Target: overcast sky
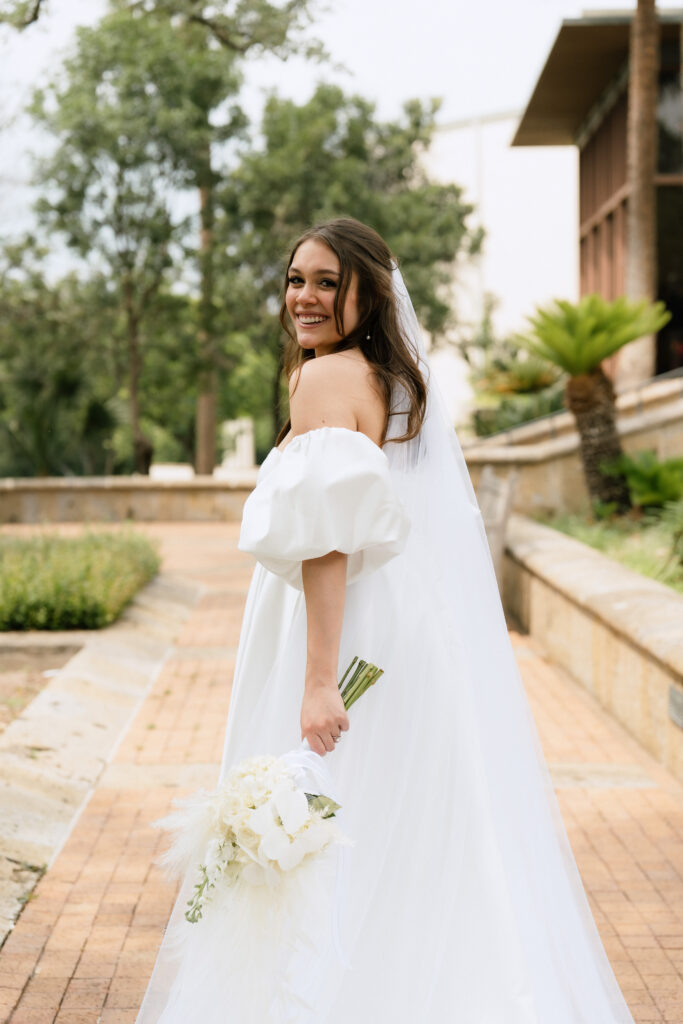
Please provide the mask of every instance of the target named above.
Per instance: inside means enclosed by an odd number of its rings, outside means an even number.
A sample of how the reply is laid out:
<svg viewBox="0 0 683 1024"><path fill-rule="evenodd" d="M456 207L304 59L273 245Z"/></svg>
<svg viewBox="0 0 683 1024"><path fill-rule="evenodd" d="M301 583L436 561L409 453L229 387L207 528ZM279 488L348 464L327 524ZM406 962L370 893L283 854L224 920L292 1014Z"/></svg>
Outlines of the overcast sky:
<svg viewBox="0 0 683 1024"><path fill-rule="evenodd" d="M435 0L339 0L317 19L315 32L335 59L349 70L346 74L299 61L249 60L244 102L249 114L257 117L265 91L275 88L279 93L304 101L320 78L332 79L376 102L381 116L394 116L406 98L439 96L444 100L439 120L446 122L472 116L524 108L562 19L580 16L584 6L567 0ZM4 222L2 233L22 221L29 194L22 186L31 171L27 152L37 144L19 113L34 86L57 67L72 39L75 25L94 22L107 6L104 0L49 0L47 16L22 34L0 30L0 125L4 137L0 159L0 215ZM625 3L603 0L600 9L624 9ZM680 0L660 0L659 9L680 7Z"/></svg>

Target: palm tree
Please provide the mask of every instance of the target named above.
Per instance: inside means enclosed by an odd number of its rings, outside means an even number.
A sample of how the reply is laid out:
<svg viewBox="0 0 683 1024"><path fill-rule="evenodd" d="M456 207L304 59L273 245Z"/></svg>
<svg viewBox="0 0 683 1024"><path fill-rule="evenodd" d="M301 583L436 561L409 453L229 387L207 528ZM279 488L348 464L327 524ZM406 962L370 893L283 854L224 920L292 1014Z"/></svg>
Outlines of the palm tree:
<svg viewBox="0 0 683 1024"><path fill-rule="evenodd" d="M616 411L613 384L601 367L602 361L628 343L659 330L671 317L662 303L634 302L622 297L609 301L594 293L575 303L559 300L547 309L537 308L536 316L528 318L532 329L527 336L519 338L520 343L535 355L558 366L569 375L565 387L565 401L576 420L585 479L591 499L603 503L613 503L621 510L631 506L624 476L605 475L600 468L604 460L611 462L623 454L616 426Z"/></svg>
<svg viewBox="0 0 683 1024"><path fill-rule="evenodd" d="M627 212L626 294L633 300L654 300L656 293L657 262L656 245L656 192L655 179L658 146L657 107L659 57L659 27L655 0L638 0L630 31L627 154L627 176L629 187ZM634 383L651 377L655 372L655 341L651 335L642 337L625 353L617 372L621 384Z"/></svg>

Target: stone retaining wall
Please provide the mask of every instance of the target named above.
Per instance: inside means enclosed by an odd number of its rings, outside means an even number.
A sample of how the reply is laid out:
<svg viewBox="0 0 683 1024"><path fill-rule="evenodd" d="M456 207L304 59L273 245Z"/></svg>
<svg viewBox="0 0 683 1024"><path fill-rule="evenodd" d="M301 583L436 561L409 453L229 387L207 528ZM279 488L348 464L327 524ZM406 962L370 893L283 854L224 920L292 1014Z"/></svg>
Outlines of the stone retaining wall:
<svg viewBox="0 0 683 1024"><path fill-rule="evenodd" d="M469 441L462 447L476 489L483 465L491 464L498 476L506 476L513 470L519 474L514 499L514 507L518 512L532 514L557 511L578 512L589 507L589 501L579 453L579 440L569 413L562 413L531 424L525 425L483 441ZM650 385L654 392L649 403L619 410L618 429L625 452L652 448L661 459L682 455L683 451L683 379L678 378L657 387Z"/></svg>
<svg viewBox="0 0 683 1024"><path fill-rule="evenodd" d="M239 521L246 498L256 481L256 469L232 473L228 479L202 476L187 480L160 480L138 477L0 479L0 522L38 523L42 522L153 521ZM569 413L561 413L521 426L489 439L463 442L463 451L476 488L483 466L490 463L500 477L516 469L518 476L513 505L518 512L534 514L539 511L578 511L589 506L573 418ZM653 448L662 459L683 453L683 377L655 381L618 397L619 429L626 451Z"/></svg>
<svg viewBox="0 0 683 1024"><path fill-rule="evenodd" d="M543 647L549 656L595 696L618 721L679 780L683 782L683 595L624 567L583 544L524 517L512 517L507 536L503 591L505 608Z"/></svg>
<svg viewBox="0 0 683 1024"><path fill-rule="evenodd" d="M85 522L117 522L126 520L167 522L172 521L240 521L245 500L255 484L256 470L244 472L239 478L229 481L199 476L187 481L159 481L144 477L90 477L0 479L0 523Z"/></svg>

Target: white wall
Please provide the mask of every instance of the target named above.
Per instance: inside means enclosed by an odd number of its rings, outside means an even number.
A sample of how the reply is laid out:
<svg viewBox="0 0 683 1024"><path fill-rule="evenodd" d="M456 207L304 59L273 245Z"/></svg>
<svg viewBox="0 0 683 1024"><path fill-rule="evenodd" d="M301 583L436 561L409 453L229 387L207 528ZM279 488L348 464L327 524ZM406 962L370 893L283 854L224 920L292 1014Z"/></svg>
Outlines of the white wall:
<svg viewBox="0 0 683 1024"><path fill-rule="evenodd" d="M493 316L495 331L501 336L524 328L525 318L536 306L557 297L575 299L578 295L578 159L575 147L510 147L519 115L513 112L440 126L425 161L428 172L439 181L456 183L464 187L464 198L476 207L471 221L484 227L486 235L482 254L474 264L458 272L455 290L456 313L464 331L481 320L484 294L491 293L499 302ZM451 349L435 353L432 361L456 424L466 419L469 390L464 369Z"/></svg>

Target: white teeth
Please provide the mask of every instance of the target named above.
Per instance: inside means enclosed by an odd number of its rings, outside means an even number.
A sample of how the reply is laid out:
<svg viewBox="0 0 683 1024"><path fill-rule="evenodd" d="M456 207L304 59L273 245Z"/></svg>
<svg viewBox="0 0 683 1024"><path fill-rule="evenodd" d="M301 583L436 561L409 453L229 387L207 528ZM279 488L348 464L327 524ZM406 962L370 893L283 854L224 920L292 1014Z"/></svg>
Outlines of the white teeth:
<svg viewBox="0 0 683 1024"><path fill-rule="evenodd" d="M307 324L311 324L322 323L327 317L306 316L299 314L298 318L302 323Z"/></svg>

